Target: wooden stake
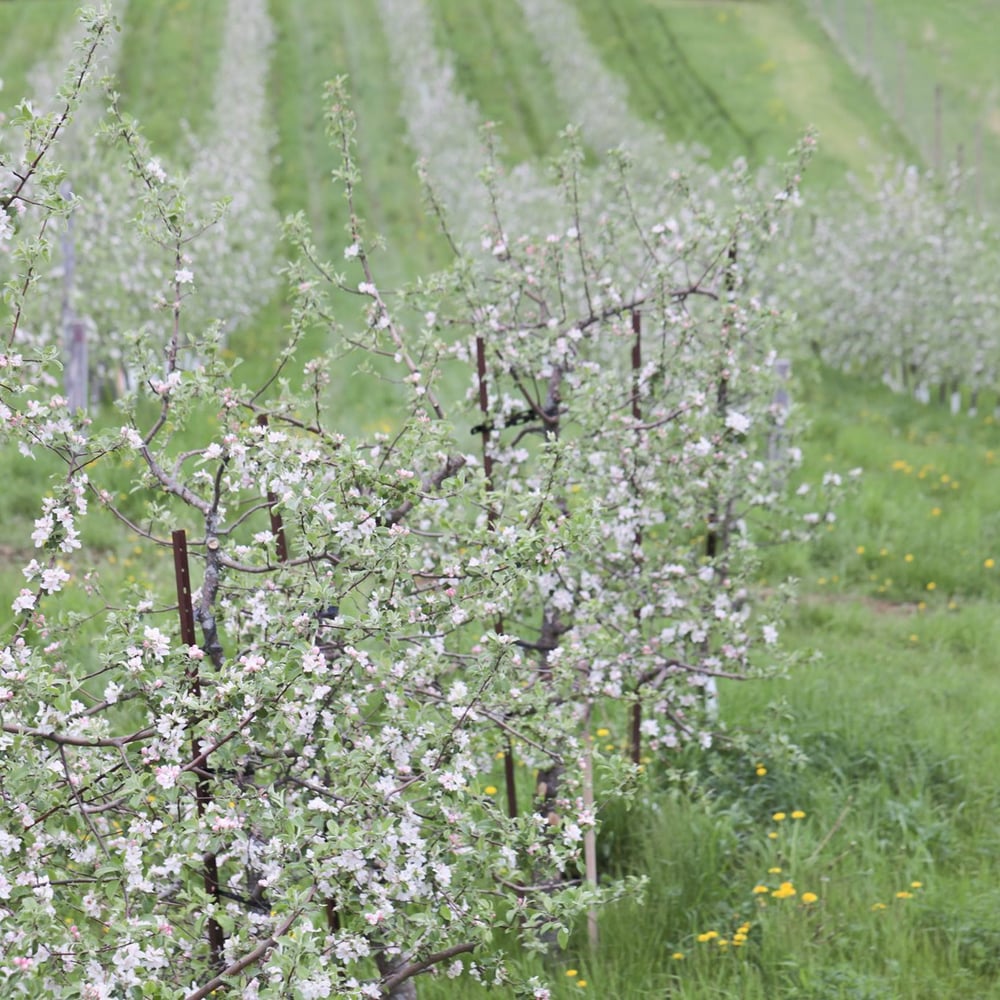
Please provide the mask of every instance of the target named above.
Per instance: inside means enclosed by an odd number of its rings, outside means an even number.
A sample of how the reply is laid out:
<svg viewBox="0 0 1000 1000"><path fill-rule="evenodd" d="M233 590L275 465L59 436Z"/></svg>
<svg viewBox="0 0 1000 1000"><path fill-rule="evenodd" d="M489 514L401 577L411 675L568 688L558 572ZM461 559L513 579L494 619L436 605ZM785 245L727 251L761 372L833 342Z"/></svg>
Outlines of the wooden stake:
<svg viewBox="0 0 1000 1000"><path fill-rule="evenodd" d="M172 536L181 639L188 647L196 645L195 624L185 530L174 530ZM207 919L207 933L212 965L218 968L223 967L223 953L225 937L222 927L212 916ZM217 860L215 854L208 851L203 857L203 885L208 896L218 902L219 896L219 878ZM196 788L196 803L199 816L204 815L211 801L207 758L198 769ZM200 698L200 685L197 658L192 660L187 673L195 697ZM199 739L192 726L191 731L191 747L192 759L198 759L202 753Z"/></svg>

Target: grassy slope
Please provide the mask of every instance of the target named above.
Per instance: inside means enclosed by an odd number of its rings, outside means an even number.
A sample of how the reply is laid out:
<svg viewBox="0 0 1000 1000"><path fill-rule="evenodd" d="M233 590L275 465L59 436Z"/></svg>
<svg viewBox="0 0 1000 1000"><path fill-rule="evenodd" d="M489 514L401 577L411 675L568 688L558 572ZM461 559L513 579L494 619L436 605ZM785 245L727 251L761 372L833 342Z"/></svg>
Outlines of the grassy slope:
<svg viewBox="0 0 1000 1000"><path fill-rule="evenodd" d="M576 0L593 44L629 84L633 111L643 119L658 124L674 139L699 141L712 149L717 163L744 154L753 164L782 158L810 124L820 129L820 151L810 171L809 184L823 187L837 182L848 169L864 175L871 161L906 151L905 144L891 123L873 105L870 91L837 57L820 31L794 4L699 3L670 0L626 0L612 5L595 0Z"/></svg>

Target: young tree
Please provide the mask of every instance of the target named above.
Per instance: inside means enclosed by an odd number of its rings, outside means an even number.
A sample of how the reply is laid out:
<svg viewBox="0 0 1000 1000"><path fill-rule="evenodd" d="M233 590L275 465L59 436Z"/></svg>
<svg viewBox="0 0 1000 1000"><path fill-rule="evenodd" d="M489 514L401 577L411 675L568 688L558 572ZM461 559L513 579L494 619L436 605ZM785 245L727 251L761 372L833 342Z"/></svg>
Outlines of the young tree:
<svg viewBox="0 0 1000 1000"><path fill-rule="evenodd" d="M701 692L714 676L746 676L772 661L776 619L757 607L749 576L764 520L781 536L798 530L784 511L785 471L797 457L774 399L773 314L756 299L756 261L795 180L762 201L742 167L718 180L726 207L704 200L679 177L665 187L634 183L624 156L590 177L572 135L556 172L565 215L554 230L509 227L491 169L482 196L491 222L478 259L456 246L455 266L396 297L379 286L375 239L355 211L354 119L342 83L327 95L351 222L343 271L319 258L301 218L290 221L291 336L265 383L248 387L222 351L222 325L191 318L185 256L205 235L180 183L160 170L116 101L108 128L140 196L139 229L169 254L161 312L125 343L136 387L87 428L52 388L52 352L20 347L53 222L67 211L53 154L110 18L91 10L82 55L57 111L22 115L24 161L4 158L3 231L15 239L0 404L5 441L60 463L31 535L35 550L0 650L0 746L8 762L0 795L0 972L11 995L202 997L233 987L248 997L412 997L419 973L467 974L542 999L545 986L515 979L500 942L541 951L567 933L578 913L635 886L584 878L583 841L597 825L602 799L632 788L638 771L623 758L607 757L595 792L587 727L593 714L632 710L636 735L665 750L689 738L707 743L718 727ZM397 377L405 418L396 432L355 438L342 434L326 388L337 355L301 360L295 348L315 323L331 327ZM148 592L106 594L81 557L88 524L107 518L163 556ZM332 292L358 296L362 323L334 313ZM116 491L125 462L141 469L131 500ZM471 387L467 396L445 390L456 364Z"/></svg>

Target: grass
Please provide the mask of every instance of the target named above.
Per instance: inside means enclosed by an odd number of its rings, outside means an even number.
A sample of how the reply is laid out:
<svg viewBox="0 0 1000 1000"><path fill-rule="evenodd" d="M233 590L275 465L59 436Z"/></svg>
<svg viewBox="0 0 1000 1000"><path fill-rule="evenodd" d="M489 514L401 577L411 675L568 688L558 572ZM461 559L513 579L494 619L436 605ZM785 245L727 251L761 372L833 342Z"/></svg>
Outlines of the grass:
<svg viewBox="0 0 1000 1000"><path fill-rule="evenodd" d="M497 122L505 158L512 164L553 155L558 151L556 136L572 117L572 111L562 106L546 63L535 49L516 0L505 0L483 5L475 17L469 18L467 5L460 0L433 0L430 7L435 19L436 40L441 50L452 52L457 86L478 103L484 119Z"/></svg>
<svg viewBox="0 0 1000 1000"><path fill-rule="evenodd" d="M601 915L601 949L591 955L582 932L548 962L514 961L553 980L555 997L881 998L999 997L1000 929L996 774L1000 764L993 709L1000 695L993 659L1000 637L994 609L1000 590L1000 472L992 417L959 418L802 362L793 398L810 420L807 473L864 466L862 486L818 544L774 553L763 570L765 586L791 572L801 579L802 597L791 611L783 641L803 657L785 680L721 688L722 719L738 738L718 740L712 751L647 763L648 810L606 815L599 846L603 871L646 874L646 901L626 900ZM903 141L815 28L792 5L578 0L577 9L607 64L627 77L634 113L676 138L712 139L720 158L780 156L809 121L820 125L826 149L813 177L820 189L877 155L906 152ZM444 247L423 215L381 30L366 0L270 0L278 35L270 88L277 141L271 174L280 210L307 212L322 250L336 258L343 244L344 205L328 174L336 162L324 135L321 94L325 78L350 73L361 125L362 210L393 248L385 259L393 283L445 260ZM563 117L540 55L521 41L517 7L511 0L484 5L482 18L469 26L457 0L433 0L437 37L454 49L458 84L501 126L511 160L545 156ZM135 3L126 22L122 91L156 143L170 146L182 116L196 129L204 122L221 3ZM74 2L0 3L0 46L7 104L13 103L31 64L54 40L55 30ZM167 561L102 523L88 538L88 560L98 555L110 591L170 577ZM38 496L54 468L42 460L32 470L4 455L2 516L7 538L27 537ZM231 342L249 383L265 372L287 318L280 297ZM346 426L379 420L384 401L363 396L348 356L338 386ZM421 998L473 998L484 993L472 983L427 977ZM16 593L24 550L1 548L0 601ZM957 53L975 32L962 16L938 28ZM967 62L979 87L983 40ZM797 893L782 900L771 895L785 879ZM122 466L118 486L127 493L132 471ZM747 921L746 941L733 946L733 933ZM318 333L306 350L325 346Z"/></svg>
<svg viewBox="0 0 1000 1000"><path fill-rule="evenodd" d="M40 54L50 51L64 29L72 25L74 12L80 5L74 0L35 0L31 3L0 3L0 77L3 81L3 90L0 96L0 104L6 112L28 92L28 75L39 59Z"/></svg>
<svg viewBox="0 0 1000 1000"><path fill-rule="evenodd" d="M880 83L884 103L907 136L918 146L927 164L932 166L939 153L945 164L960 158L978 172L970 193L980 209L1000 192L1000 175L994 166L1000 149L1000 104L996 88L995 56L992 41L1000 27L1000 15L995 4L980 0L945 6L926 0L875 0L870 4L812 0L806 5L823 10L833 32L865 73L871 72ZM935 89L940 87L940 123L937 119Z"/></svg>
<svg viewBox="0 0 1000 1000"><path fill-rule="evenodd" d="M819 30L795 4L692 3L669 0L627 0L614 4L583 0L577 4L591 40L610 66L627 80L634 114L660 127L674 140L702 142L710 147L718 164L743 155L753 164L782 159L809 125L817 127L821 138L819 151L806 183L822 189L841 180L848 169L865 177L871 163L909 153L904 140L891 122L874 106L871 91L839 59Z"/></svg>
<svg viewBox="0 0 1000 1000"><path fill-rule="evenodd" d="M226 5L209 0L176 0L170 3L130 3L123 19L123 46L119 74L120 91L127 96L127 108L142 124L144 133L156 151L173 151L183 136L177 126L183 122L197 135L206 126L212 103L205 98L211 95Z"/></svg>

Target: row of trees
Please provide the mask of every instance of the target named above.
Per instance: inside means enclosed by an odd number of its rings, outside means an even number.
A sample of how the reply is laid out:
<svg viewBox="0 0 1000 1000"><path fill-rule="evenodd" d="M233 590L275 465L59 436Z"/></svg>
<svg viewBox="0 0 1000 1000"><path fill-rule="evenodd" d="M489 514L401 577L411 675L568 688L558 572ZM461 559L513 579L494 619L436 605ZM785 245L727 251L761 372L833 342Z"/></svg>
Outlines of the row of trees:
<svg viewBox="0 0 1000 1000"><path fill-rule="evenodd" d="M781 265L777 280L783 299L799 310L806 342L825 362L848 372L879 376L896 391L907 391L926 402L933 394L950 403L956 413L964 400L974 412L982 393L995 399L1000 378L1000 300L992 265L999 248L992 216L971 211L963 192L971 178L956 166L945 179L901 164L878 175L874 196L860 190L839 193L804 226L800 216L801 235L797 252Z"/></svg>
<svg viewBox="0 0 1000 1000"><path fill-rule="evenodd" d="M211 292L220 277L187 261L215 230L191 202L199 188L164 171L113 99L103 132L117 152L116 183L139 194L137 227L166 309L138 311L119 342L135 382L114 408L91 423L55 390L55 352L36 338L53 232L69 212L57 156L111 17L91 9L80 54L52 113L23 109L1 142L0 216L13 274L4 289L6 344L0 359L0 419L5 447L60 462L31 533L34 548L0 648L0 748L7 762L0 797L0 971L9 995L203 997L226 986L251 997L411 997L419 973L468 974L536 999L549 996L543 983L518 980L503 947L551 948L585 911L636 886L596 877L592 846L604 801L634 792L641 749L661 751L718 738L712 684L777 669L779 609L753 587L760 546L799 537L828 522L841 479L791 485L801 456L773 347L782 319L758 294L780 214L793 202L798 166L768 195L743 166L716 177L708 196L679 177L655 184L619 153L593 172L569 132L544 229L505 217L498 168L486 155L482 201L487 221L476 251L451 234L447 211L430 191L430 203L454 249L454 265L395 294L379 284L376 237L356 214L355 121L343 82L326 94L350 221L340 261L321 260L301 216L288 221L289 340L267 381L248 387L222 349L225 318ZM295 348L317 324L396 384L404 417L395 433L347 437L327 388L343 349L307 360ZM176 574L143 593L105 593L82 552L91 525L106 523L171 555ZM630 754L596 755L589 732L607 717L629 722ZM126 503L115 489L126 462L142 470Z"/></svg>
<svg viewBox="0 0 1000 1000"><path fill-rule="evenodd" d="M60 191L68 209L52 219L46 233L59 241L58 265L38 274L39 287L28 323L19 327L21 347L40 351L69 339L75 326L88 355L70 395L85 404L93 396L114 397L135 378L128 359L130 343L152 339L162 313L171 311L171 297L164 292L176 274L199 289L184 305L191 330L222 320L226 333L255 314L276 292L275 252L281 222L271 199L268 150L274 145L265 92L273 30L263 0L231 1L227 8L213 97L205 133L198 136L183 125L177 149L156 156L138 141L133 152L146 166L141 183L172 190L168 177L184 178L184 198L192 235L174 258L165 252L161 234L134 226L136 183L124 182L114 133L101 128L108 102L118 98L106 88L94 88L82 95L79 109L61 134L65 171ZM57 85L79 31L72 30L59 42L54 56L42 61L31 75L33 115L51 111ZM120 34L115 32L97 55L92 71L96 77L114 70L119 56ZM116 16L125 16L127 4L117 3Z"/></svg>

